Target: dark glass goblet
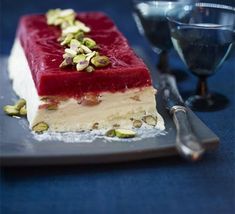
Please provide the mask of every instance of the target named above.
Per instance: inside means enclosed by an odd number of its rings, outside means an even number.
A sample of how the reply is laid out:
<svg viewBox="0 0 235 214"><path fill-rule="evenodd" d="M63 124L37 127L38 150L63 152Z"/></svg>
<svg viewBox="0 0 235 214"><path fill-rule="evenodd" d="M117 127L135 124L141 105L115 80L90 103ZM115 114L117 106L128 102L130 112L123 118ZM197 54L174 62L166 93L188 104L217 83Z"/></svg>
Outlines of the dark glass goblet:
<svg viewBox="0 0 235 214"><path fill-rule="evenodd" d="M230 6L208 3L197 3L193 5L174 9L168 12L167 15L171 32L171 36L173 44L180 57L191 72L199 78L196 95L190 96L186 102L188 106L195 110L202 111L212 111L224 108L228 102L225 96L217 93L208 93L207 78L215 73L223 63L233 46L235 38L235 8Z"/></svg>
<svg viewBox="0 0 235 214"><path fill-rule="evenodd" d="M169 73L168 56L168 51L172 48L172 44L168 22L166 18L166 12L176 7L184 5L190 2L190 0L150 0L133 0L134 14L133 14L138 28L141 34L145 36L149 42L152 48L159 56L158 69L165 73Z"/></svg>

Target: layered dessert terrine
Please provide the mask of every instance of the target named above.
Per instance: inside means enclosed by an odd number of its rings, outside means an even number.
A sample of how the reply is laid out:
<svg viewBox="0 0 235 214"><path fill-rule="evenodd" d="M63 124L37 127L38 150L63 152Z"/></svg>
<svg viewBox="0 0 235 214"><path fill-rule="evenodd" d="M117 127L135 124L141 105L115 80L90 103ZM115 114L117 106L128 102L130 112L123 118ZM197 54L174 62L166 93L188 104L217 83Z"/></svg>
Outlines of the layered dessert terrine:
<svg viewBox="0 0 235 214"><path fill-rule="evenodd" d="M98 12L91 12L75 14L72 10L55 10L46 15L28 15L21 18L16 37L9 60L9 71L10 77L13 81L13 87L16 93L27 101L27 118L32 129L39 124L47 124L48 130L61 132L68 131L76 131L117 127L126 128L139 127L143 124L157 127L163 130L164 126L163 120L156 110L155 95L156 91L152 86L150 75L147 68L141 59L137 57L130 47L127 41L114 24L105 14ZM69 42L69 36L75 35L80 37L75 38L79 41L74 54L74 49L71 49L71 40L76 41L71 37ZM79 58L86 56L86 66L81 68L84 64L84 59L81 64ZM75 18L77 29L74 25L74 21L71 16ZM97 59L101 66L95 64ZM72 60L72 63L67 62Z"/></svg>

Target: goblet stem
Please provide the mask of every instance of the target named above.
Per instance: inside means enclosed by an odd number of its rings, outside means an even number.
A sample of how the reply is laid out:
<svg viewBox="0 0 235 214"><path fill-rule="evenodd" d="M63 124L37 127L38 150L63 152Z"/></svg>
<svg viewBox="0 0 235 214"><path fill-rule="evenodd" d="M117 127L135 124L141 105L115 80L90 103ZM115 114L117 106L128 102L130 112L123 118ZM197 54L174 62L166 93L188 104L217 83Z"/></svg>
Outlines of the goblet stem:
<svg viewBox="0 0 235 214"><path fill-rule="evenodd" d="M161 73L170 73L168 59L168 51L164 50L159 54L159 60L157 66L157 67Z"/></svg>
<svg viewBox="0 0 235 214"><path fill-rule="evenodd" d="M202 97L205 97L208 93L207 78L208 77L199 77L197 88L196 94Z"/></svg>
<svg viewBox="0 0 235 214"><path fill-rule="evenodd" d="M199 77L198 85L197 86L196 95L190 96L186 101L186 105L188 105L191 109L199 111L214 111L219 110L225 108L228 104L229 103L226 97L220 94L216 93L210 93L208 92L207 81L207 77Z"/></svg>

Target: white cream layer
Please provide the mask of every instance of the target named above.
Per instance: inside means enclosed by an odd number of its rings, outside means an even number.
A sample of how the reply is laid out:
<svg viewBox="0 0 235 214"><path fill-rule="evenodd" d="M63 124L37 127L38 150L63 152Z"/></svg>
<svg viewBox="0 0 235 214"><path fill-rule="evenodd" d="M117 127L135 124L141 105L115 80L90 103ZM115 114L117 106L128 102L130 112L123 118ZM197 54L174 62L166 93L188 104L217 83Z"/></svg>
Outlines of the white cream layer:
<svg viewBox="0 0 235 214"><path fill-rule="evenodd" d="M151 114L157 117L158 121L156 128L164 130L164 122L162 118L156 110L155 93L155 89L152 87L148 87L141 89L131 89L124 92L126 93L121 92L111 93L104 93L100 94L100 98L101 102L97 105L93 106L86 106L79 104L77 99L70 98L65 101L60 102L57 110L39 109L39 106L43 103L37 93L23 48L22 48L18 39L16 38L9 61L9 73L10 77L13 81L13 88L18 95L26 100L27 104L27 117L31 128L36 124L43 121L49 125L49 130L54 131L74 131L87 130L91 129L94 123L99 123L98 128L110 128L114 125L118 124L122 128L132 128L132 123L131 118L140 119L145 115ZM134 96L138 96L139 100L133 99Z"/></svg>

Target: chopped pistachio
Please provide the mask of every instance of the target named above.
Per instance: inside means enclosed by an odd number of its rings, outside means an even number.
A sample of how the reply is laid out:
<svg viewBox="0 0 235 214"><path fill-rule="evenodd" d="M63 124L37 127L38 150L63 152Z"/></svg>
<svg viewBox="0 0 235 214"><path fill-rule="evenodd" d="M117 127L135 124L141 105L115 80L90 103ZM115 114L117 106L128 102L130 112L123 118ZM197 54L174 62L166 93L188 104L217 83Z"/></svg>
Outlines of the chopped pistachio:
<svg viewBox="0 0 235 214"><path fill-rule="evenodd" d="M93 52L89 49L89 48L84 45L81 45L81 47L86 54Z"/></svg>
<svg viewBox="0 0 235 214"><path fill-rule="evenodd" d="M70 42L70 49L71 49L77 52L78 51L78 47L80 47L81 43L77 40L76 39L72 39Z"/></svg>
<svg viewBox="0 0 235 214"><path fill-rule="evenodd" d="M59 17L66 17L72 15L76 14L75 13L73 9L64 9L66 10L62 10L59 15L61 16Z"/></svg>
<svg viewBox="0 0 235 214"><path fill-rule="evenodd" d="M63 21L60 25L60 26L62 30L68 28L68 27L73 25L73 20L72 19L70 20L63 20Z"/></svg>
<svg viewBox="0 0 235 214"><path fill-rule="evenodd" d="M40 134L41 134L45 131L47 131L49 127L47 123L43 122L41 122L37 123L37 124L33 126L32 130L37 133Z"/></svg>
<svg viewBox="0 0 235 214"><path fill-rule="evenodd" d="M8 115L11 116L18 116L19 114L19 110L17 110L15 106L7 105L3 107L4 112Z"/></svg>
<svg viewBox="0 0 235 214"><path fill-rule="evenodd" d="M104 56L96 56L91 59L91 63L97 67L103 67L107 66L110 62L108 57Z"/></svg>
<svg viewBox="0 0 235 214"><path fill-rule="evenodd" d="M86 72L90 73L94 71L95 70L93 66L89 65L86 69Z"/></svg>
<svg viewBox="0 0 235 214"><path fill-rule="evenodd" d="M24 106L20 109L19 114L22 116L26 116L27 114L26 106Z"/></svg>
<svg viewBox="0 0 235 214"><path fill-rule="evenodd" d="M67 34L63 41L59 44L63 45L61 46L69 44L73 37L73 35L71 34Z"/></svg>
<svg viewBox="0 0 235 214"><path fill-rule="evenodd" d="M116 129L115 132L116 136L120 138L132 138L136 136L136 132L132 131L133 130L121 129Z"/></svg>
<svg viewBox="0 0 235 214"><path fill-rule="evenodd" d="M92 49L96 47L96 43L93 39L86 37L83 39L83 44L89 48Z"/></svg>
<svg viewBox="0 0 235 214"><path fill-rule="evenodd" d="M77 52L74 50L67 48L65 50L66 55L67 53L68 55L68 56L73 58L74 57L76 56Z"/></svg>
<svg viewBox="0 0 235 214"><path fill-rule="evenodd" d="M119 128L120 126L120 124L115 123L114 125L113 123L113 128Z"/></svg>
<svg viewBox="0 0 235 214"><path fill-rule="evenodd" d="M112 129L108 130L105 134L105 136L110 137L115 137L116 136L115 129Z"/></svg>
<svg viewBox="0 0 235 214"><path fill-rule="evenodd" d="M133 127L138 128L140 128L142 125L142 121L140 120L133 120Z"/></svg>
<svg viewBox="0 0 235 214"><path fill-rule="evenodd" d="M99 124L100 123L96 122L92 125L92 129L98 129Z"/></svg>
<svg viewBox="0 0 235 214"><path fill-rule="evenodd" d="M80 28L78 29L81 30L87 33L90 32L90 28L88 27L83 23L77 20L78 21L74 21L76 22L74 23L76 27Z"/></svg>
<svg viewBox="0 0 235 214"><path fill-rule="evenodd" d="M70 26L62 30L62 35L64 35L64 36L68 34L69 34L73 33L72 34L76 33L80 30L78 26L72 25L74 26Z"/></svg>
<svg viewBox="0 0 235 214"><path fill-rule="evenodd" d="M61 24L65 21L61 18L59 17L56 19L55 20L53 24L56 26L62 25Z"/></svg>
<svg viewBox="0 0 235 214"><path fill-rule="evenodd" d="M139 95L135 95L131 97L129 98L136 101L141 101Z"/></svg>
<svg viewBox="0 0 235 214"><path fill-rule="evenodd" d="M74 35L74 39L78 39L76 40L81 41L84 37L84 32L80 31L79 31Z"/></svg>
<svg viewBox="0 0 235 214"><path fill-rule="evenodd" d="M81 71L85 69L87 66L88 68L89 62L86 60L82 60L84 61L80 61L76 66L77 71Z"/></svg>
<svg viewBox="0 0 235 214"><path fill-rule="evenodd" d="M154 126L157 124L157 118L151 115L147 115L142 118L142 119L145 123L149 125Z"/></svg>
<svg viewBox="0 0 235 214"><path fill-rule="evenodd" d="M73 58L73 63L76 63L77 64L82 61L86 60L85 54L80 54L76 56Z"/></svg>
<svg viewBox="0 0 235 214"><path fill-rule="evenodd" d="M54 24L56 20L56 18L57 20L61 11L60 9L52 9L54 10L49 10L46 15L47 19L47 24L50 25L54 25Z"/></svg>
<svg viewBox="0 0 235 214"><path fill-rule="evenodd" d="M22 108L22 107L26 105L26 100L24 99L20 99L16 102L15 107L18 111Z"/></svg>
<svg viewBox="0 0 235 214"><path fill-rule="evenodd" d="M70 57L66 57L68 58L65 58L62 62L59 67L62 68L72 64L72 58Z"/></svg>
<svg viewBox="0 0 235 214"><path fill-rule="evenodd" d="M108 57L104 56L99 56L99 53L91 50L97 47L96 42L92 39L88 37L84 37L84 33L90 32L90 28L80 21L76 20L76 13L71 9L62 10L60 9L53 10L49 10L46 15L47 19L47 23L50 25L60 26L62 32L60 37L58 40L61 45L69 47L65 49L65 53L63 55L64 61L60 64L60 68L75 64L78 71L84 70L85 68L87 72L93 72L95 68L91 65L92 64L97 67L102 67L107 65L110 63ZM86 54L85 58L77 55L82 55ZM92 59L96 56L96 59Z"/></svg>
<svg viewBox="0 0 235 214"><path fill-rule="evenodd" d="M69 57L71 57L66 53L64 54L63 55L63 59L65 59Z"/></svg>
<svg viewBox="0 0 235 214"><path fill-rule="evenodd" d="M77 50L78 54L84 54L84 51L81 47L77 49L79 50L78 51Z"/></svg>
<svg viewBox="0 0 235 214"><path fill-rule="evenodd" d="M96 51L92 51L91 53L86 54L86 60L89 61L96 55Z"/></svg>
<svg viewBox="0 0 235 214"><path fill-rule="evenodd" d="M48 104L46 108L48 110L57 110L58 108L58 104L56 103L50 103L52 104Z"/></svg>

